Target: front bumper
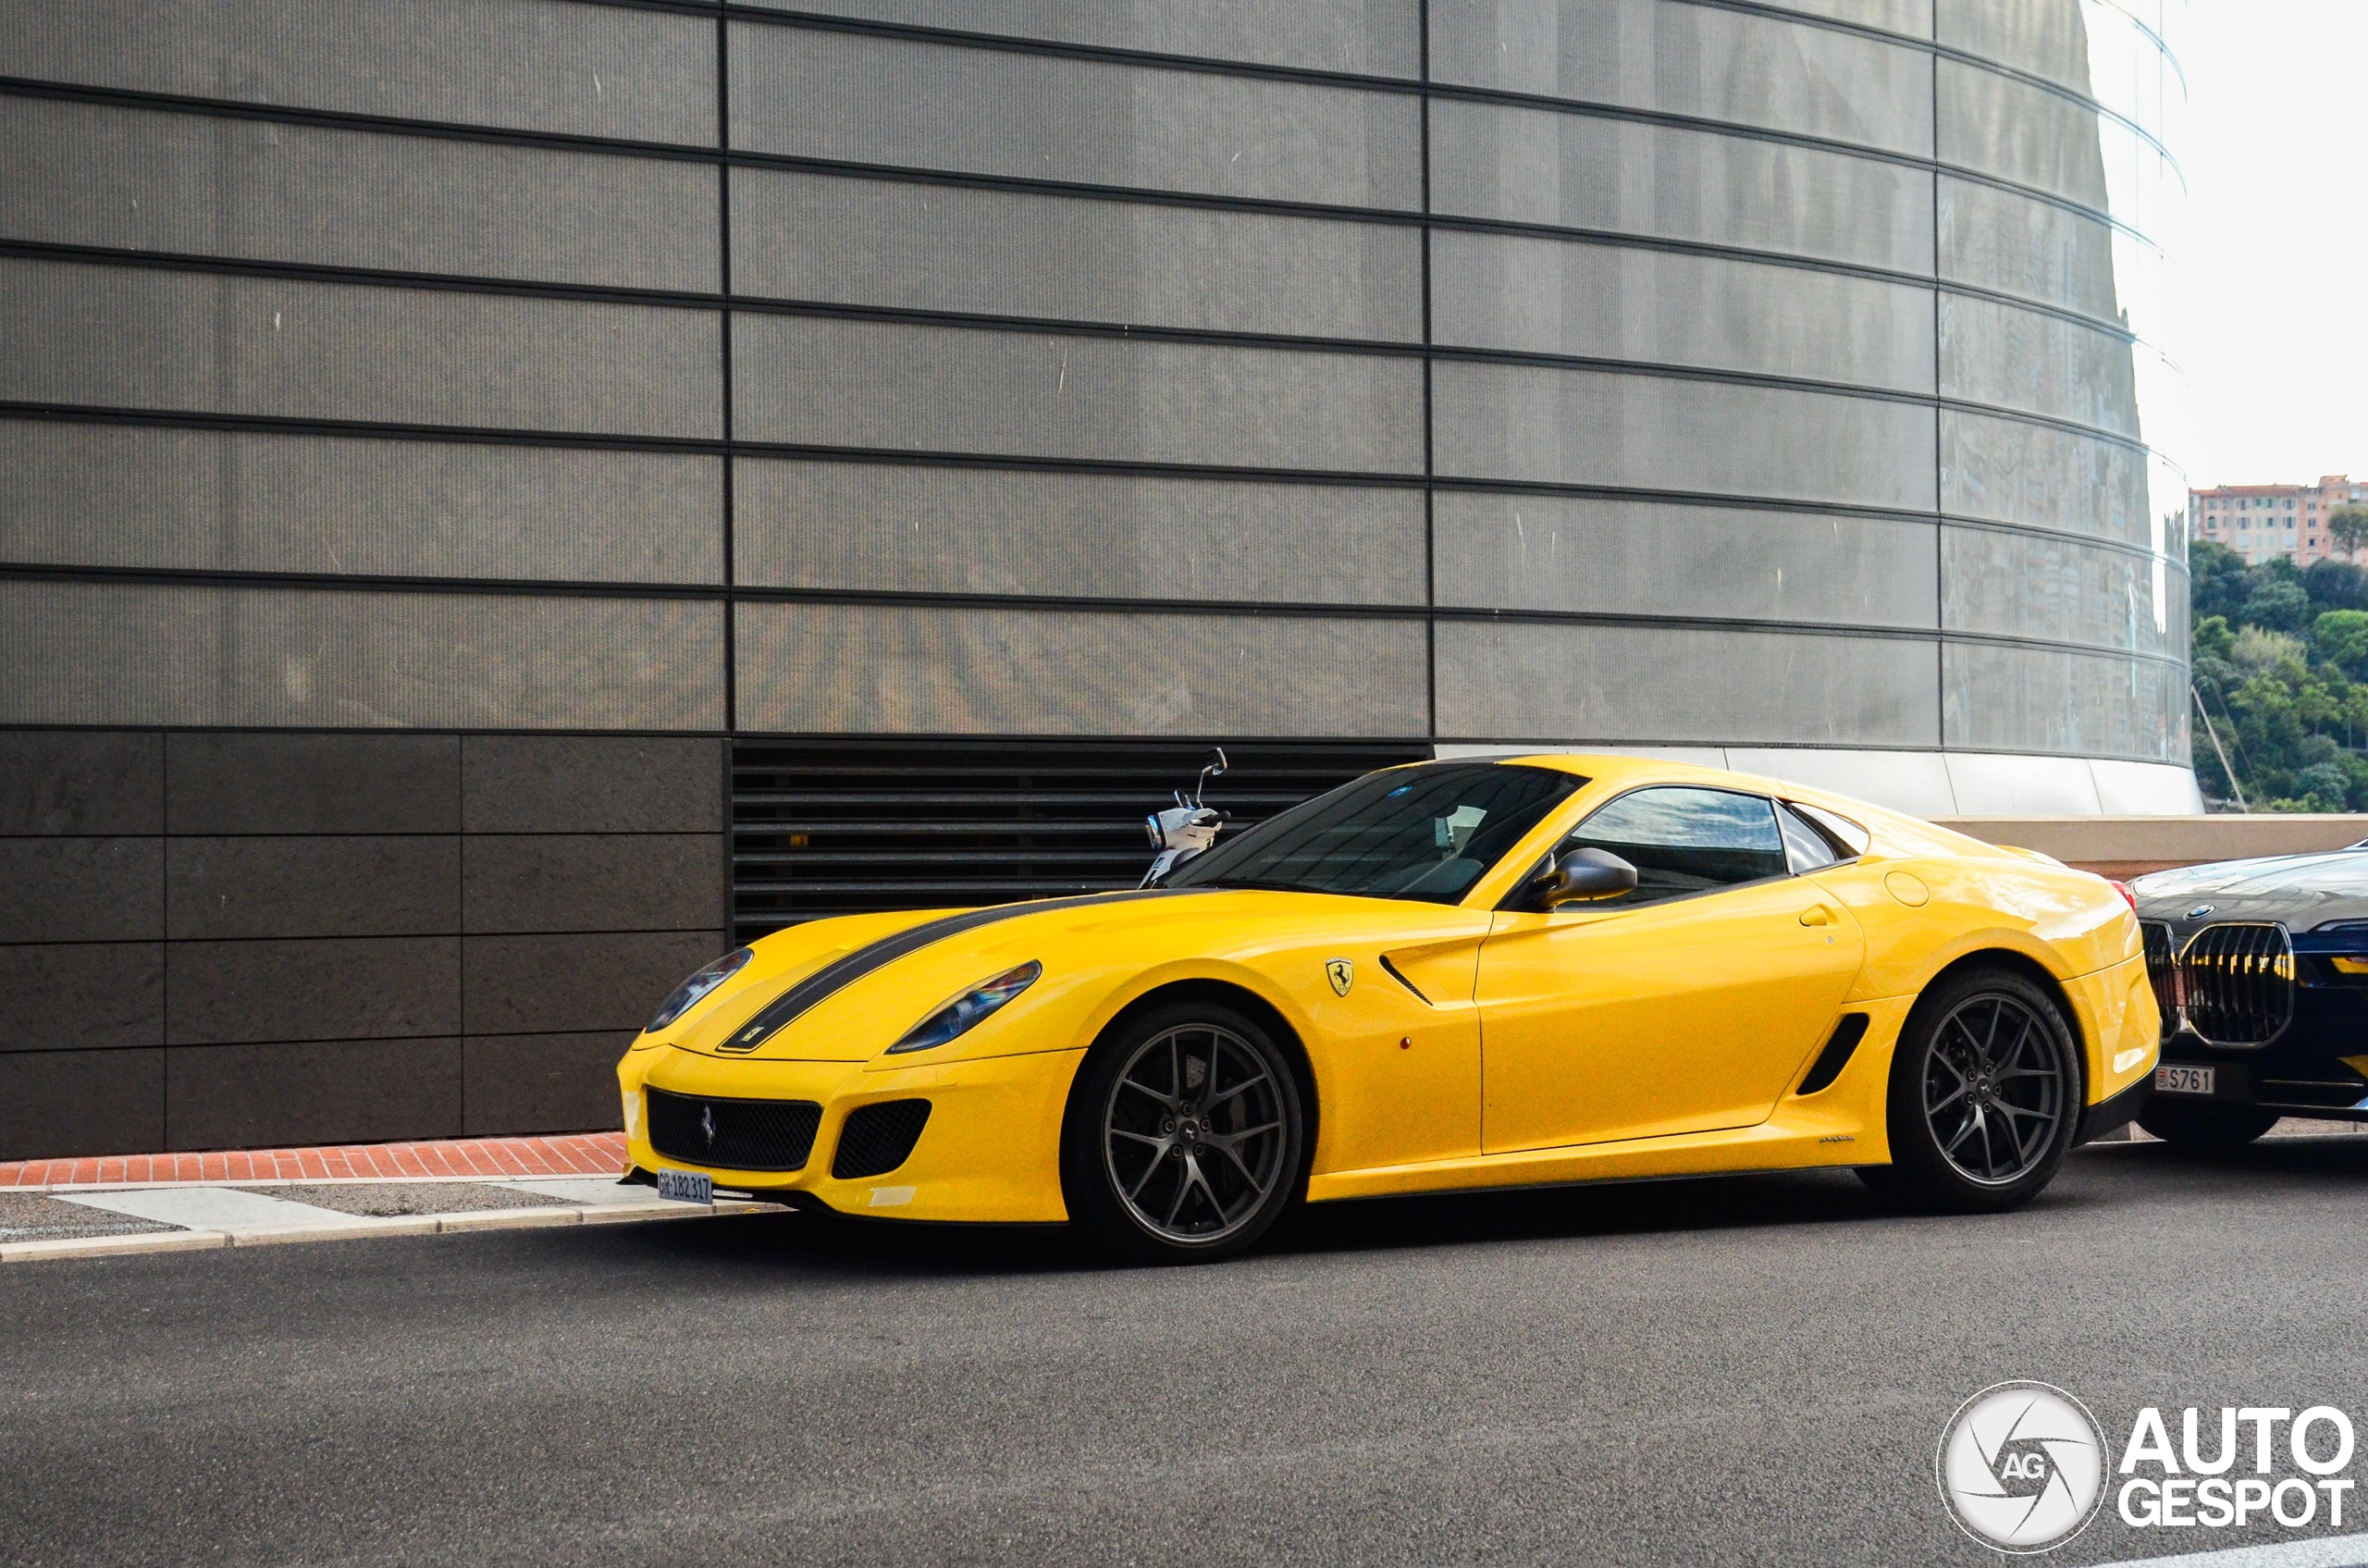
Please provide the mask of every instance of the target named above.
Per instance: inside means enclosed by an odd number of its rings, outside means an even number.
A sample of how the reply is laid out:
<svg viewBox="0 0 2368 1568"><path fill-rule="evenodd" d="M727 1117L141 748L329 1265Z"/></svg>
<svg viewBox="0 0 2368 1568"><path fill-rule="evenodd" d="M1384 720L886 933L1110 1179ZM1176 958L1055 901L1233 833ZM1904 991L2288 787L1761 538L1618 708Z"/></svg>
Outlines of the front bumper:
<svg viewBox="0 0 2368 1568"><path fill-rule="evenodd" d="M2332 1119L2368 1119L2368 980L2335 969L2312 932L2295 935L2297 959L2290 1018L2275 1036L2260 1046L2216 1046L2182 1026L2162 1042L2163 1063L2214 1068L2215 1101L2272 1110L2284 1115Z"/></svg>
<svg viewBox="0 0 2368 1568"><path fill-rule="evenodd" d="M870 1063L724 1059L667 1046L626 1053L618 1068L630 1161L645 1170L704 1171L721 1187L822 1204L838 1212L911 1220L1041 1223L1065 1220L1057 1159L1062 1118L1082 1051L1050 1052L884 1069ZM794 1172L738 1170L660 1154L651 1146L644 1092L653 1087L684 1096L815 1102L822 1108L806 1163ZM842 1180L830 1173L847 1115L867 1104L910 1099L929 1100L931 1111L919 1138L902 1165L885 1174Z"/></svg>
<svg viewBox="0 0 2368 1568"><path fill-rule="evenodd" d="M2262 1048L2214 1047L2183 1032L2164 1043L2162 1059L2164 1065L2207 1067L2214 1068L2214 1102L2276 1111L2280 1115L2339 1120L2368 1120L2368 1075L2353 1063L2368 1062L2368 1031L2325 1031L2290 1025L2273 1043ZM2165 1099L2201 1098L2178 1094Z"/></svg>
<svg viewBox="0 0 2368 1568"><path fill-rule="evenodd" d="M2157 910L2146 915L2150 957L2158 991L2192 985L2183 955L2216 927L2230 925L2276 931L2283 955L2275 972L2283 977L2284 990L2262 994L2272 1026L2263 1044L2222 1044L2206 1038L2184 1007L2167 1018L2160 1052L2164 1065L2211 1067L2215 1072L2214 1101L2288 1115L2340 1119L2368 1119L2368 932L2344 923L2295 932L2264 918L2196 922Z"/></svg>

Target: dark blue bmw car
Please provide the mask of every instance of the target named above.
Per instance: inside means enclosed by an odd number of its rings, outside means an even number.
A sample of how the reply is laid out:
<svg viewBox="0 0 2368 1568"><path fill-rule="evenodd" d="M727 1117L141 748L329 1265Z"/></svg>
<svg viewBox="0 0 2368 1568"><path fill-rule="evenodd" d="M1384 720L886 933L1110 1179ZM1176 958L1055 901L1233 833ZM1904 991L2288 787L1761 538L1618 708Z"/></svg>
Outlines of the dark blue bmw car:
<svg viewBox="0 0 2368 1568"><path fill-rule="evenodd" d="M2146 875L2132 884L2152 982L2164 1020L2161 1061L2140 1126L2168 1142L2199 1146L2233 1146L2258 1138L2284 1116L2368 1121L2368 842L2330 853L2223 862Z"/></svg>

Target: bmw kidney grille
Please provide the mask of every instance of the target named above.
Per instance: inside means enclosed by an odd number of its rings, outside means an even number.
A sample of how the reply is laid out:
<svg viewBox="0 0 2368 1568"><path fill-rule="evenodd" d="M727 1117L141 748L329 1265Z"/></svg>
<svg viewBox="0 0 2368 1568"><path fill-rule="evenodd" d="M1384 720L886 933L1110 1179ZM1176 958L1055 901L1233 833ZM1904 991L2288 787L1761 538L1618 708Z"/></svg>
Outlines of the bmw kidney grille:
<svg viewBox="0 0 2368 1568"><path fill-rule="evenodd" d="M2296 969L2292 946L2285 927L2276 923L2224 922L2201 929L2174 957L2171 929L2159 921L2142 922L2148 972L2164 1014L2165 1038L2182 1026L2210 1045L2258 1047L2276 1038L2292 1018Z"/></svg>

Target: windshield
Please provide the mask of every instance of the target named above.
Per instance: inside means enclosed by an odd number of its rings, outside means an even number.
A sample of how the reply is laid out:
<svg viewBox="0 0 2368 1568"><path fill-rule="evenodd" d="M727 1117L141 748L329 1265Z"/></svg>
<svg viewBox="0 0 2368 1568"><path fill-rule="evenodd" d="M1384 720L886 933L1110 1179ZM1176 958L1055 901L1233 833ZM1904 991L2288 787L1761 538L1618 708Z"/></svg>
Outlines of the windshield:
<svg viewBox="0 0 2368 1568"><path fill-rule="evenodd" d="M1165 881L1167 886L1252 887L1375 896L1452 904L1546 814L1588 782L1576 774L1530 766L1472 762L1433 764L1371 774L1287 811L1187 862Z"/></svg>

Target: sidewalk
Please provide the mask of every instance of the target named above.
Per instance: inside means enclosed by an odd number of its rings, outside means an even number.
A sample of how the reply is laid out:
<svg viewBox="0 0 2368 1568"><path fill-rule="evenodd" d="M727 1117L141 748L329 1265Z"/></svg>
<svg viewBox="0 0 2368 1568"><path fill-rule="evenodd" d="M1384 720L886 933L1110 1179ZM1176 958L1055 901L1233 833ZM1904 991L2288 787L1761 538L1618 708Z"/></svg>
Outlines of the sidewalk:
<svg viewBox="0 0 2368 1568"><path fill-rule="evenodd" d="M650 1188L618 1183L624 1161L621 1133L39 1161L0 1166L0 1263L371 1237L677 1219L775 1210L772 1205L722 1198L710 1204L660 1200Z"/></svg>
<svg viewBox="0 0 2368 1568"><path fill-rule="evenodd" d="M625 1164L623 1133L610 1132L194 1154L117 1155L0 1164L0 1189L202 1181L207 1182L372 1178L578 1176L621 1176Z"/></svg>

